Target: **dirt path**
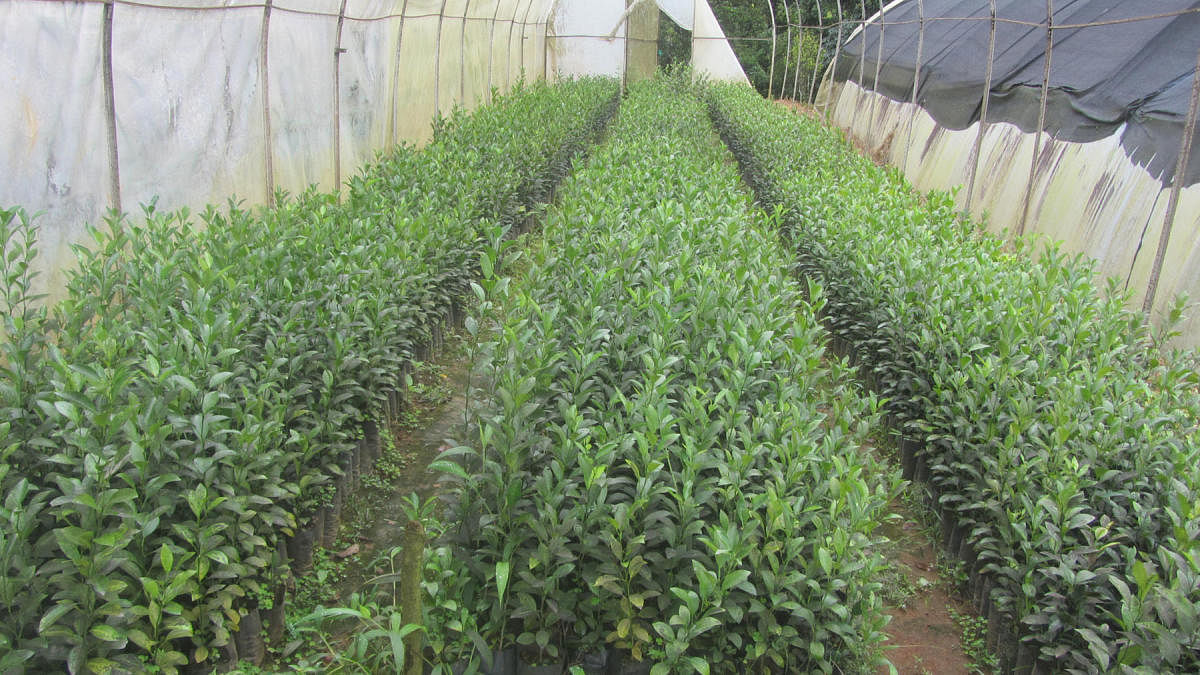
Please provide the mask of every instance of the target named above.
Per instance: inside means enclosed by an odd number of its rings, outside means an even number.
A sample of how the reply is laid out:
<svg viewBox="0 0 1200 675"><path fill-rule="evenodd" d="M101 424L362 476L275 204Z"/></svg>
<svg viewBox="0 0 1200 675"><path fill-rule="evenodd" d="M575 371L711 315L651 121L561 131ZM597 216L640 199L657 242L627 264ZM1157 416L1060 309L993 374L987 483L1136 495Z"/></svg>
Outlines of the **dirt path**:
<svg viewBox="0 0 1200 675"><path fill-rule="evenodd" d="M954 567L940 560L929 528L921 522L910 505L899 500L893 503L895 518L883 524L880 531L892 541L891 560L895 567L892 587L886 595L892 620L885 630L889 638L884 646L884 653L900 675L947 675L991 672L980 661L987 661L982 654L973 659L968 657L963 643L963 622L971 622L973 613L955 590ZM887 668L881 668L880 673L892 672Z"/></svg>
<svg viewBox="0 0 1200 675"><path fill-rule="evenodd" d="M428 465L444 450L463 436L465 428L466 389L469 367L458 337L450 337L438 358L415 371L409 405L389 430L393 447L386 449L369 482L365 481L356 492L350 506L351 516L345 523L344 530L332 555L340 562L335 596L344 599L361 590L372 577L390 572L392 561L398 561L404 526L413 507L413 496L422 501L432 498L440 487L436 476L427 471Z"/></svg>

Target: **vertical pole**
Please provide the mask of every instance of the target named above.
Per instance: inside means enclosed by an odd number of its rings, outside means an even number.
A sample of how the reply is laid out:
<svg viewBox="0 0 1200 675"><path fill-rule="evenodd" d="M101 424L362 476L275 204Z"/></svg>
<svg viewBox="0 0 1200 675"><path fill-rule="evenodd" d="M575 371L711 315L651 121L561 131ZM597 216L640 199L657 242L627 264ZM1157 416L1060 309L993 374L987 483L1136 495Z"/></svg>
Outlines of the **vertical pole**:
<svg viewBox="0 0 1200 675"><path fill-rule="evenodd" d="M107 0L104 5L102 20L102 72L104 92L104 103L109 172L110 176L109 191L109 207L116 212L122 212L117 131L116 126L115 98L112 51L112 40L114 16L114 0Z"/></svg>
<svg viewBox="0 0 1200 675"><path fill-rule="evenodd" d="M403 0L400 12L400 26L398 30L397 43L393 65L392 117L391 124L391 136L392 146L398 142L397 124L396 120L399 104L399 88L401 53L403 41L406 9L408 0Z"/></svg>
<svg viewBox="0 0 1200 675"><path fill-rule="evenodd" d="M825 30L823 24L823 14L820 4L820 0L816 0L816 4L818 20L818 31L817 38L818 46L814 65L812 78L810 82L808 103L815 104L816 88L819 75L819 68L821 57ZM835 50L835 62L836 60L836 48Z"/></svg>
<svg viewBox="0 0 1200 675"><path fill-rule="evenodd" d="M772 0L766 0L769 9L772 33L771 38L771 54L769 72L768 92L767 99L773 98L773 91L777 37L777 29L774 8Z"/></svg>
<svg viewBox="0 0 1200 675"><path fill-rule="evenodd" d="M510 91L513 79L511 68L512 56L512 34L514 26L516 22L516 10L515 6L513 13L509 20L508 34L505 45L506 59L506 84L505 91Z"/></svg>
<svg viewBox="0 0 1200 675"><path fill-rule="evenodd" d="M441 115L440 96L441 49L444 16L447 0L442 0L438 16L437 34L435 40L434 79L434 93L435 115Z"/></svg>
<svg viewBox="0 0 1200 675"><path fill-rule="evenodd" d="M799 79L804 51L805 35L805 27L803 17L803 13L800 4L800 0L797 0L797 19L799 31L798 45L796 63L793 80L792 94L793 100L798 100L799 92Z"/></svg>
<svg viewBox="0 0 1200 675"><path fill-rule="evenodd" d="M834 54L830 70L830 95L827 99L832 98L832 89L840 51L844 21L841 0L836 0L836 4L838 12L838 27L834 50ZM829 101L827 100L823 113L828 114Z"/></svg>
<svg viewBox="0 0 1200 675"><path fill-rule="evenodd" d="M865 89L865 74L866 38L867 18L866 13L865 0L860 0L861 20L859 26L861 39L859 81L860 86Z"/></svg>
<svg viewBox="0 0 1200 675"><path fill-rule="evenodd" d="M1023 204L1021 217L1017 227L1016 236L1020 237L1025 233L1036 173L1041 147L1041 143L1044 130L1048 95L1048 86L1052 57L1053 33L1053 0L1047 0L1047 38L1045 51L1043 79L1038 122L1026 191Z"/></svg>
<svg viewBox="0 0 1200 675"><path fill-rule="evenodd" d="M270 109L269 80L269 29L272 4L272 0L265 0L260 42L260 71L262 79L262 89L263 105L262 109L264 130L265 178L266 201L269 206L275 206L273 157L272 142L273 138Z"/></svg>
<svg viewBox="0 0 1200 675"><path fill-rule="evenodd" d="M865 0L861 0L860 5L862 13L862 21L859 26L861 40L860 57L859 78L858 83L861 90L866 94L867 90L865 83L866 37L869 24L866 14ZM853 110L848 131L852 136L856 134L857 124L861 107L856 105ZM874 102L872 98L871 109L869 113L872 118L874 113ZM880 36L880 43L882 43L882 33Z"/></svg>
<svg viewBox="0 0 1200 675"><path fill-rule="evenodd" d="M528 27L528 23L529 15L534 5L534 0L530 0L527 6L522 22L520 47L521 61L521 70L524 75L526 66L525 61L525 42L527 38L526 32Z"/></svg>
<svg viewBox="0 0 1200 675"><path fill-rule="evenodd" d="M338 15L334 54L334 149L334 173L335 191L339 196L339 202L342 187L341 172L340 89L340 65L341 55L345 51L342 47L342 37L347 0L342 0Z"/></svg>
<svg viewBox="0 0 1200 675"><path fill-rule="evenodd" d="M463 13L460 36L460 50L459 54L460 70L460 87L459 100L461 104L466 105L466 94L465 90L466 76L466 49L465 35L468 18L470 14L470 8L471 0L467 0Z"/></svg>
<svg viewBox="0 0 1200 675"><path fill-rule="evenodd" d="M988 53L978 132L968 161L970 172L964 210L970 212L981 154L982 141L987 127L987 115L990 96L990 89L992 85L997 18L996 0L989 0L989 7L991 20Z"/></svg>
<svg viewBox="0 0 1200 675"><path fill-rule="evenodd" d="M489 103L493 98L492 93L495 86L493 83L493 71L495 46L494 45L495 41L496 25L498 21L500 2L497 1L495 7L491 24L489 43L489 49L487 99Z"/></svg>
<svg viewBox="0 0 1200 675"><path fill-rule="evenodd" d="M886 23L886 2L881 7L879 14L880 26L880 33L877 52L877 61L872 89L875 95L872 98L872 106L870 122L873 127L877 125L876 112L880 95L879 90L879 79L881 72Z"/></svg>
<svg viewBox="0 0 1200 675"><path fill-rule="evenodd" d="M1175 217L1181 189L1185 181L1185 175L1191 152L1200 104L1200 51L1198 51L1196 68L1194 72L1188 112L1186 117L1181 146L1177 160L1163 226L1158 247L1153 264L1143 305L1143 312L1149 317L1152 310Z"/></svg>
<svg viewBox="0 0 1200 675"><path fill-rule="evenodd" d="M924 0L918 0L918 42L910 102L914 107L910 114L904 148L904 164L906 168L911 142L912 131L917 113L916 107L920 80L920 75L923 62L923 49L925 26Z"/></svg>
<svg viewBox="0 0 1200 675"><path fill-rule="evenodd" d="M783 75L781 83L780 96L783 99L787 99L786 90L788 66L791 54L791 40L792 24L790 16L790 9L787 0L781 0L785 11L785 21L787 28L784 59L782 70Z"/></svg>
<svg viewBox="0 0 1200 675"><path fill-rule="evenodd" d="M404 527L403 543L401 561L401 617L406 624L422 624L422 596L423 556L426 544L426 534L421 523L411 519ZM423 642L423 631L413 631L402 639L405 649L405 662L402 675L420 675L423 671L424 665L421 657Z"/></svg>

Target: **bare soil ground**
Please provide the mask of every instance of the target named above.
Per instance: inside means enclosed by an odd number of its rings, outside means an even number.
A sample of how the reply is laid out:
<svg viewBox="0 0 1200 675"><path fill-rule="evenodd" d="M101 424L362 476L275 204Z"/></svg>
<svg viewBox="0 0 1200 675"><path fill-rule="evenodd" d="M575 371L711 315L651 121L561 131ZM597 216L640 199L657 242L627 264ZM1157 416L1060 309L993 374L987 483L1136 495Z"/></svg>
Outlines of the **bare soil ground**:
<svg viewBox="0 0 1200 675"><path fill-rule="evenodd" d="M965 616L974 612L958 596L951 581L938 568L938 553L928 531L913 514L912 509L902 502L895 502L892 509L898 517L881 528L895 546L893 559L898 575L895 581L904 586L902 592L893 592L890 596L904 600L887 608L893 619L886 630L889 637L884 646L884 653L900 675L949 675L981 672L964 653L961 627L950 612ZM879 673L888 673L890 669L882 668Z"/></svg>

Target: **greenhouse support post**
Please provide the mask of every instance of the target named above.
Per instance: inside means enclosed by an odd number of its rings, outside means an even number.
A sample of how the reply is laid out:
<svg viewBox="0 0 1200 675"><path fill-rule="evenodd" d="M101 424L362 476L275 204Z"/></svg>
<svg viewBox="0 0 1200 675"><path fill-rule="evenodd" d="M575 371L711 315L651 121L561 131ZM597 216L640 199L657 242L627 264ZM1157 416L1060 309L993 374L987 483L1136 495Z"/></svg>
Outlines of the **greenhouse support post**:
<svg viewBox="0 0 1200 675"><path fill-rule="evenodd" d="M440 115L441 111L440 98L441 50L445 8L447 0L442 0L438 15L437 32L435 40L434 69L433 75L434 85L434 94L433 98L434 104L435 116Z"/></svg>
<svg viewBox="0 0 1200 675"><path fill-rule="evenodd" d="M777 41L777 30L774 7L772 0L766 0L770 16L771 24L771 56L770 60L767 99L773 98L773 91L775 64Z"/></svg>
<svg viewBox="0 0 1200 675"><path fill-rule="evenodd" d="M843 14L841 0L836 0L838 16L838 22L837 33L833 50L833 59L829 70L830 76L830 86L829 93L823 113L828 117L828 110L832 96L832 90L836 77L838 58L840 52L843 28Z"/></svg>
<svg viewBox="0 0 1200 675"><path fill-rule="evenodd" d="M337 19L334 55L334 77L333 98L334 110L333 121L334 143L334 190L338 195L339 202L342 184L341 177L341 148L340 67L341 55L345 51L342 46L342 38L347 0L342 0Z"/></svg>
<svg viewBox="0 0 1200 675"><path fill-rule="evenodd" d="M861 3L862 19L859 28L861 39L861 46L859 60L859 71L858 84L864 93L868 90L865 83L865 66L867 51L866 35L870 22L866 14L865 0ZM853 110L848 131L853 134L857 126L861 106L856 105ZM869 115L872 122L874 115L874 97L871 98ZM877 86L873 86L870 91L876 92ZM862 138L864 144L867 139L865 133ZM881 44L883 36L881 32L880 39Z"/></svg>
<svg viewBox="0 0 1200 675"><path fill-rule="evenodd" d="M969 211L971 206L975 186L982 147L982 142L987 125L987 114L993 75L997 17L996 0L989 0L990 22L989 43L984 85L981 104L979 126L971 154L968 159L970 173L964 207L964 211Z"/></svg>
<svg viewBox="0 0 1200 675"><path fill-rule="evenodd" d="M468 19L470 15L470 10L471 0L467 0L463 10L463 15L461 24L459 61L460 63L460 86L459 101L465 105L466 97L466 41L465 36Z"/></svg>
<svg viewBox="0 0 1200 675"><path fill-rule="evenodd" d="M104 93L104 102L108 163L110 177L109 192L109 207L116 212L122 212L117 131L116 126L115 94L113 73L112 42L115 0L105 0L102 18L102 69Z"/></svg>
<svg viewBox="0 0 1200 675"><path fill-rule="evenodd" d="M492 92L494 87L493 80L493 76L496 28L499 17L500 2L497 2L493 13L493 17L490 26L488 62L487 101L492 102Z"/></svg>
<svg viewBox="0 0 1200 675"><path fill-rule="evenodd" d="M1053 42L1053 0L1047 0L1046 46L1045 50L1043 79L1041 91L1038 124L1034 140L1033 154L1022 209L1022 214L1017 227L1016 236L1020 237L1025 233L1030 205L1032 198L1044 131L1049 89L1049 79L1052 60Z"/></svg>
<svg viewBox="0 0 1200 675"><path fill-rule="evenodd" d="M871 107L870 123L873 127L879 123L876 117L876 113L881 95L879 92L879 79L881 72L885 36L886 22L886 9L887 5L885 2L881 7L879 14L879 18L880 32L877 51L877 60L872 89L875 94L872 98Z"/></svg>
<svg viewBox="0 0 1200 675"><path fill-rule="evenodd" d="M799 78L802 65L804 44L805 40L805 30L802 24L803 20L803 15L800 7L799 0L797 0L797 11L798 21L802 23L799 27L799 34L797 52L796 66L794 72L792 95L793 100L798 100L799 90Z"/></svg>
<svg viewBox="0 0 1200 675"><path fill-rule="evenodd" d="M403 42L405 22L408 0L403 0L399 14L400 25L397 31L397 41L393 61L392 96L391 123L391 131L390 136L392 145L396 145L398 141L397 126L396 119L399 107L399 92L401 52Z"/></svg>
<svg viewBox="0 0 1200 675"><path fill-rule="evenodd" d="M1195 69L1193 73L1188 112L1185 121L1181 145L1164 218L1164 222L1152 268L1143 305L1143 312L1149 317L1152 310L1172 229L1190 155L1200 106L1200 51L1198 51Z"/></svg>
<svg viewBox="0 0 1200 675"><path fill-rule="evenodd" d="M512 15L509 18L508 34L506 38L505 45L506 67L505 65L505 83L504 92L511 90L512 82L512 34L514 26L516 22L516 10L514 6Z"/></svg>
<svg viewBox="0 0 1200 675"><path fill-rule="evenodd" d="M786 87L791 48L792 22L790 16L790 9L787 0L783 0L782 4L785 11L785 21L787 30L786 34L785 51L782 69L783 76L781 81L780 96L783 99L787 99Z"/></svg>
<svg viewBox="0 0 1200 675"><path fill-rule="evenodd" d="M525 13L521 23L521 39L518 48L521 56L520 63L520 71L524 77L526 68L525 57L525 42L528 38L527 32L529 23L529 15L534 5L533 0L531 0L527 5ZM626 58L628 64L628 55Z"/></svg>
<svg viewBox="0 0 1200 675"><path fill-rule="evenodd" d="M915 107L917 103L918 94L920 83L920 74L923 63L923 51L925 32L924 0L917 0L918 14L918 40L912 88L910 99L910 103ZM908 120L903 164L906 168L911 144L912 132L915 121L917 115L911 114Z"/></svg>
<svg viewBox="0 0 1200 675"><path fill-rule="evenodd" d="M820 0L816 0L817 15L818 19L817 48L816 58L814 64L813 73L809 88L809 93L808 102L815 105L816 88L819 72L823 43L824 32L823 19L823 13L820 4ZM831 68L831 73L836 67L836 52L835 50L834 62ZM840 25L839 27L839 36L840 34Z"/></svg>
<svg viewBox="0 0 1200 675"><path fill-rule="evenodd" d="M262 81L262 93L263 103L262 108L264 132L264 162L266 201L268 206L275 206L272 130L270 107L269 84L269 40L271 11L273 0L265 0L264 5L260 44L260 70Z"/></svg>
<svg viewBox="0 0 1200 675"><path fill-rule="evenodd" d="M859 74L858 81L860 86L864 86L865 72L866 48L866 34L867 20L865 0L861 0L860 4L861 20L859 24L860 37L861 39L859 64ZM840 6L840 0L838 1Z"/></svg>

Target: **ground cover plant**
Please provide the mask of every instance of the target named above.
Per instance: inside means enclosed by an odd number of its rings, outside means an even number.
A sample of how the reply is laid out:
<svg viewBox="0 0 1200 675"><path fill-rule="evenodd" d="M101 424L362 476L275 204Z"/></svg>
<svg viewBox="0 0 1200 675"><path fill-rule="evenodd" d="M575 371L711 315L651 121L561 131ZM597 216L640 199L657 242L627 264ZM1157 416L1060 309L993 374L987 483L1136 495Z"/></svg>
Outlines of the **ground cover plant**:
<svg viewBox="0 0 1200 675"><path fill-rule="evenodd" d="M887 400L887 413L904 437L906 473L928 481L938 500L948 547L965 560L979 602L990 619L989 645L999 646L1004 670L1190 672L1200 669L1200 528L1197 360L1195 354L1168 353L1140 316L1123 309L1123 296L1114 285L1102 292L1088 262L1027 241L1007 244L958 217L948 195L916 195L896 171L877 167L855 153L839 134L764 101L745 88L714 86L709 93L710 110L761 202L782 212L782 235L793 245L799 273L822 284L826 293L825 317L833 333Z"/></svg>
<svg viewBox="0 0 1200 675"><path fill-rule="evenodd" d="M470 661L490 672L545 665L548 673L572 663L587 672L601 672L604 652L654 672L830 672L868 663L884 624L876 576L883 563L871 549L876 524L894 488L860 445L874 412L875 400L860 396L844 362L824 360L825 333L813 315L823 298L819 287L803 287L788 273L789 257L778 243L769 218L754 209L686 76L633 84L607 139L566 182L519 286L484 278L478 293L504 311L496 339L486 344L479 374L490 395L474 418L475 436L455 452L458 464L441 464L459 479L451 493L456 509L445 542L430 552L426 627L438 631L433 652L435 673Z"/></svg>
<svg viewBox="0 0 1200 675"><path fill-rule="evenodd" d="M521 88L470 115L458 113L438 125L434 140L424 149L400 147L352 178L346 197L310 190L269 209L210 208L199 214L159 212L149 204L140 218L113 216L80 253L63 302L47 308L31 296L28 264L35 254L36 224L20 209L0 211L4 316L0 380L0 671L174 671L217 662L219 657L261 659L260 608L271 608L287 575L304 573L312 539L335 538L341 498L378 453L377 421L404 396L406 364L437 345L443 325L461 312L491 233L521 224L570 167L571 158L593 139L616 106L616 82L594 79Z"/></svg>

